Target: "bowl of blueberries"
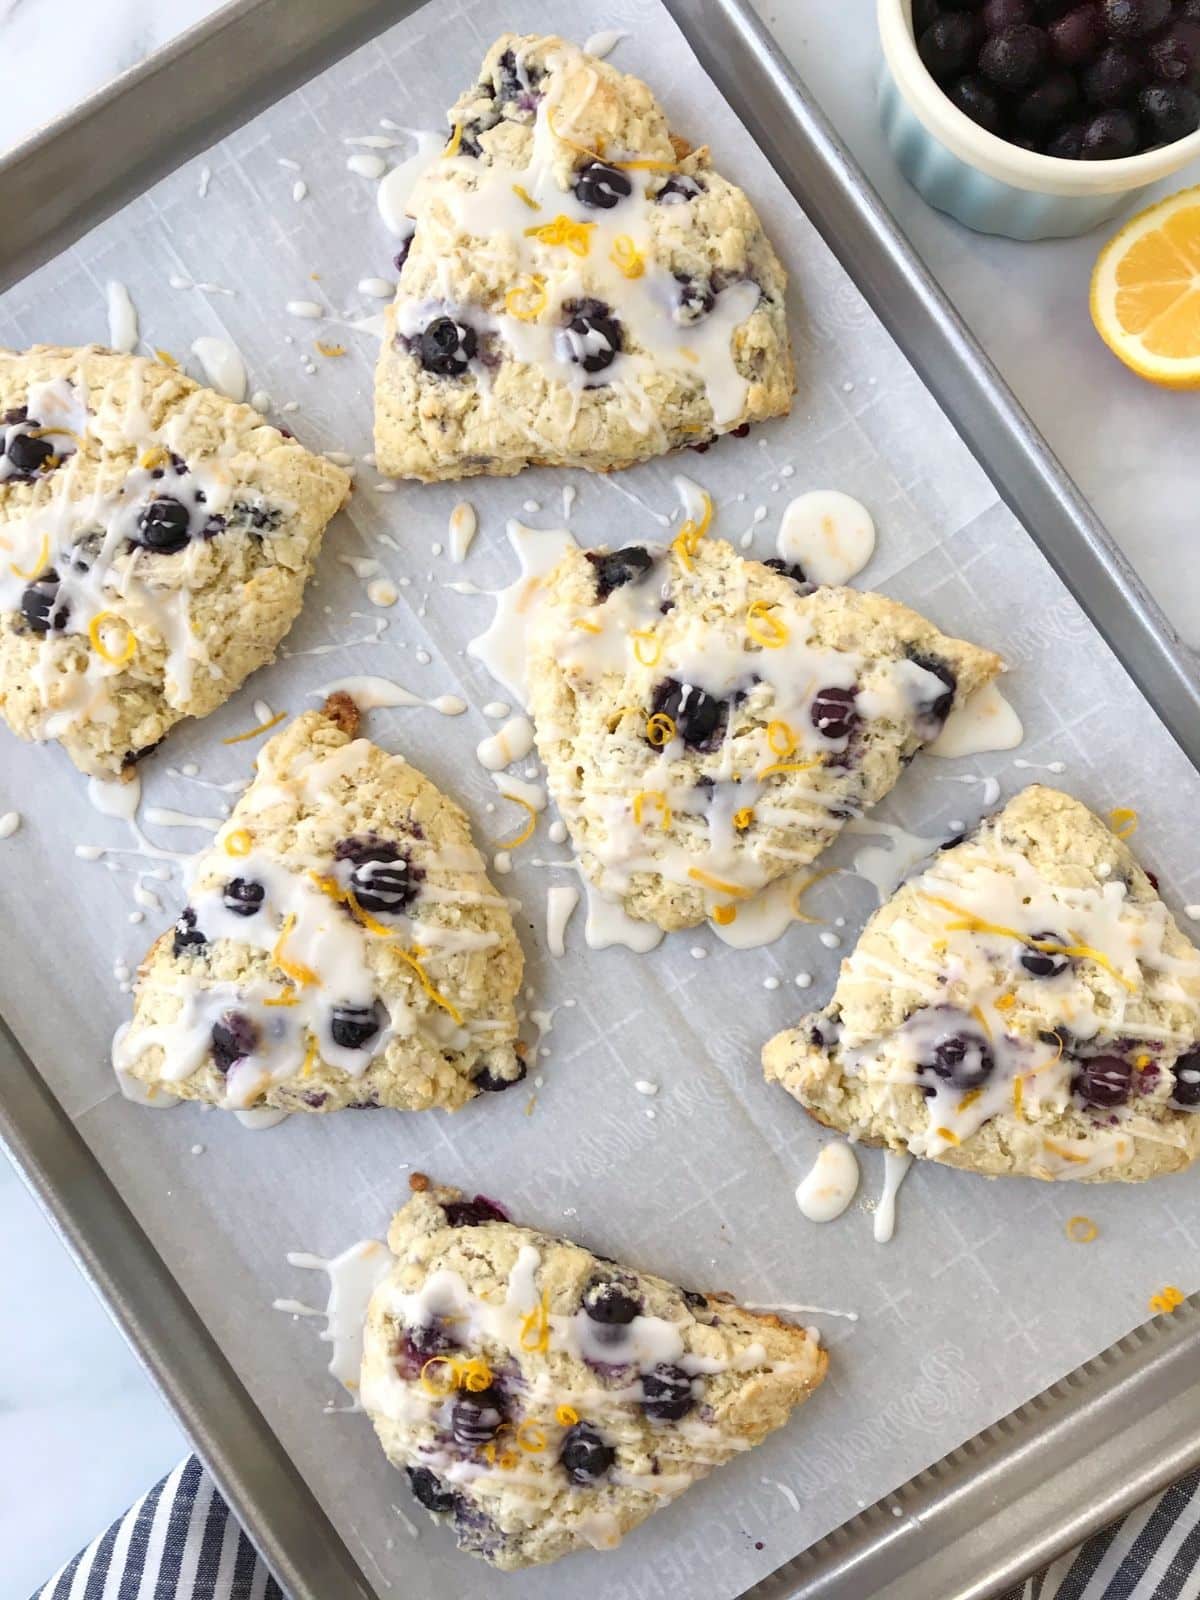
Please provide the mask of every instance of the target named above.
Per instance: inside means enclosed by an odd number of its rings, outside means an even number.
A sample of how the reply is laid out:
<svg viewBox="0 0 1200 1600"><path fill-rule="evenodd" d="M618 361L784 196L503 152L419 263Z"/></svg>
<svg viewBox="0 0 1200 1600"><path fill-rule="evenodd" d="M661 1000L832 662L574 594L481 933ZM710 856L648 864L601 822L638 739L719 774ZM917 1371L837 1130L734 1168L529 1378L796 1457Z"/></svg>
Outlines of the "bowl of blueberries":
<svg viewBox="0 0 1200 1600"><path fill-rule="evenodd" d="M886 136L905 175L930 203L975 230L1022 239L1080 235L1120 210L1135 193L1177 171L1200 153L1200 0L877 0L884 65L880 83L880 110Z"/></svg>

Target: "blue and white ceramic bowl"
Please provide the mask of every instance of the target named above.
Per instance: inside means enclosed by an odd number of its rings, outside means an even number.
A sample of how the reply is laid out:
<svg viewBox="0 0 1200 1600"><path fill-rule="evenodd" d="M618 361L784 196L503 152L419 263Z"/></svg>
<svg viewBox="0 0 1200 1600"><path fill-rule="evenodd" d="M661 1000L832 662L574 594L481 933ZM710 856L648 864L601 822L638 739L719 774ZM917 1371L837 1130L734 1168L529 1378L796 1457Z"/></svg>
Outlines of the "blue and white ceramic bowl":
<svg viewBox="0 0 1200 1600"><path fill-rule="evenodd" d="M1026 240L1079 235L1112 217L1141 191L1185 166L1200 150L1200 130L1172 144L1138 155L1110 161L1069 160L1028 152L980 128L945 96L921 62L913 37L910 0L876 0L883 59L879 89L880 114L886 138L904 174L930 204L977 231Z"/></svg>

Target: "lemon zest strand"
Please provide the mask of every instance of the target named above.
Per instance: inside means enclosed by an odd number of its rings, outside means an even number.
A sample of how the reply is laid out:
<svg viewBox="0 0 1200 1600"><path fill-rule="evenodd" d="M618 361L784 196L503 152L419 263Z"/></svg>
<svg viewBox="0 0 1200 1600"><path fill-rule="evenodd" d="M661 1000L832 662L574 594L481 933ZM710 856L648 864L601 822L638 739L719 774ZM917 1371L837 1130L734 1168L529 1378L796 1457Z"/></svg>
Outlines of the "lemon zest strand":
<svg viewBox="0 0 1200 1600"><path fill-rule="evenodd" d="M1026 1121L1023 1108L1024 1081L1022 1076L1018 1075L1014 1078L1012 1095L1014 1111L1019 1120Z"/></svg>
<svg viewBox="0 0 1200 1600"><path fill-rule="evenodd" d="M334 878L310 870L309 876L321 891L336 901L347 906L356 920L376 936L387 938L395 938L395 931L376 919L361 905L353 891L348 888L343 889Z"/></svg>
<svg viewBox="0 0 1200 1600"><path fill-rule="evenodd" d="M749 828L755 819L755 812L753 807L747 806L740 809L734 813L732 819L735 829L740 832Z"/></svg>
<svg viewBox="0 0 1200 1600"><path fill-rule="evenodd" d="M512 793L501 792L501 798L505 799L524 807L529 814L529 819L519 834L511 840L500 843L496 848L504 850L512 850L517 848L528 840L535 831L538 813L533 805L528 801Z"/></svg>
<svg viewBox="0 0 1200 1600"><path fill-rule="evenodd" d="M782 720L774 720L767 724L766 733L767 743L772 752L781 757L786 757L796 749L797 739L789 725Z"/></svg>
<svg viewBox="0 0 1200 1600"><path fill-rule="evenodd" d="M772 649L781 648L790 639L789 631L785 625L771 614L772 602L756 601L747 609L746 630L751 639L765 648Z"/></svg>
<svg viewBox="0 0 1200 1600"><path fill-rule="evenodd" d="M513 191L524 204L530 209L538 212L541 208L541 204L532 197L524 186L515 183L511 186Z"/></svg>
<svg viewBox="0 0 1200 1600"><path fill-rule="evenodd" d="M139 459L138 466L144 470L153 471L167 463L170 457L169 453L164 446L159 445L146 450Z"/></svg>
<svg viewBox="0 0 1200 1600"><path fill-rule="evenodd" d="M713 908L711 915L713 921L721 926L726 926L736 921L737 909L735 905L721 905Z"/></svg>
<svg viewBox="0 0 1200 1600"><path fill-rule="evenodd" d="M455 123L449 141L441 153L440 159L447 159L457 155L461 146L463 134L463 123Z"/></svg>
<svg viewBox="0 0 1200 1600"><path fill-rule="evenodd" d="M43 532L37 557L30 570L23 569L15 562L9 562L10 571L16 576L29 580L34 580L44 568L49 552L49 536Z"/></svg>
<svg viewBox="0 0 1200 1600"><path fill-rule="evenodd" d="M808 875L796 888L792 897L792 913L794 920L814 925L825 920L802 912L799 908L799 903L805 894L821 880L835 874L838 869L828 868L818 870Z"/></svg>
<svg viewBox="0 0 1200 1600"><path fill-rule="evenodd" d="M250 854L253 846L253 842L250 834L245 828L237 828L227 835L224 841L224 848L227 854L236 857L244 857Z"/></svg>
<svg viewBox="0 0 1200 1600"><path fill-rule="evenodd" d="M225 745L231 745L250 740L278 725L287 715L287 711L281 711L270 719L238 735L225 738L221 742Z"/></svg>
<svg viewBox="0 0 1200 1600"><path fill-rule="evenodd" d="M1173 1311L1184 1302L1184 1295L1175 1285L1168 1285L1159 1293L1150 1298L1149 1305L1151 1311L1161 1314L1167 1314Z"/></svg>
<svg viewBox="0 0 1200 1600"><path fill-rule="evenodd" d="M276 941L271 951L271 959L285 974L304 986L314 986L320 983L319 975L315 971L304 964L286 957L283 953L283 948L296 923L295 913L289 913L285 918Z"/></svg>
<svg viewBox="0 0 1200 1600"><path fill-rule="evenodd" d="M267 1008L292 1007L298 1003L299 997L294 989L287 989L279 994L265 997L262 1004Z"/></svg>
<svg viewBox="0 0 1200 1600"><path fill-rule="evenodd" d="M164 349L156 348L154 352L156 360L161 364L175 370L179 370L179 362L172 354Z"/></svg>
<svg viewBox="0 0 1200 1600"><path fill-rule="evenodd" d="M677 170L678 163L664 159L652 158L634 158L627 160L608 160L603 157L604 139L597 137L597 150L577 141L562 133L555 125L553 110L547 114L547 122L554 136L569 147L596 160L602 160L605 165L623 170L655 170L672 171Z"/></svg>
<svg viewBox="0 0 1200 1600"><path fill-rule="evenodd" d="M918 890L922 898L950 912L963 920L946 924L947 931L968 931L993 934L1014 939L1030 948L1046 953L1067 955L1073 958L1089 959L1102 967L1131 992L1137 988L1136 984L1117 971L1108 958L1091 946L1080 944L1063 944L1053 940L1040 940L1004 925L991 922L977 916L950 900Z"/></svg>
<svg viewBox="0 0 1200 1600"><path fill-rule="evenodd" d="M603 631L600 625L583 618L577 618L573 620L572 626L586 632L597 635Z"/></svg>
<svg viewBox="0 0 1200 1600"><path fill-rule="evenodd" d="M417 975L423 989L434 1004L447 1012L458 1025L462 1026L463 1020L461 1012L434 987L418 957L425 952L419 947L414 946L413 951L407 951L397 946L396 952L405 963L409 965Z"/></svg>
<svg viewBox="0 0 1200 1600"><path fill-rule="evenodd" d="M545 309L548 301L545 276L541 274L522 275L505 295L505 308L508 314L519 320L534 323Z"/></svg>
<svg viewBox="0 0 1200 1600"><path fill-rule="evenodd" d="M969 1108L981 1098L982 1094L982 1088L975 1088L964 1094L957 1107L957 1112L960 1114Z"/></svg>
<svg viewBox="0 0 1200 1600"><path fill-rule="evenodd" d="M976 1004L972 1006L970 1014L977 1021L990 1041L993 1037L991 1028L984 1013L979 1005Z"/></svg>
<svg viewBox="0 0 1200 1600"><path fill-rule="evenodd" d="M674 740L677 734L677 728L674 719L664 712L657 712L647 720L646 736L653 747L661 749Z"/></svg>
<svg viewBox="0 0 1200 1600"><path fill-rule="evenodd" d="M1042 1143L1044 1148L1062 1159L1075 1164L1086 1164L1088 1158L1070 1150L1050 1139L1043 1139Z"/></svg>
<svg viewBox="0 0 1200 1600"><path fill-rule="evenodd" d="M521 1449L529 1453L539 1453L545 1450L547 1441L545 1432L539 1423L526 1419L517 1428L515 1434L516 1442Z"/></svg>
<svg viewBox="0 0 1200 1600"><path fill-rule="evenodd" d="M1069 1218L1065 1225L1065 1231L1071 1242L1089 1244L1097 1237L1099 1230L1094 1220L1082 1213Z"/></svg>
<svg viewBox="0 0 1200 1600"><path fill-rule="evenodd" d="M427 1392L439 1397L443 1397L451 1393L457 1387L453 1367L453 1362L444 1356L433 1356L424 1363L420 1372L420 1382ZM439 1386L426 1376L431 1367L445 1367L448 1371L450 1382L444 1386Z"/></svg>
<svg viewBox="0 0 1200 1600"><path fill-rule="evenodd" d="M129 623L112 611L104 610L96 614L88 624L88 636L96 652L110 665L122 666L132 659L137 649L137 641L133 630ZM103 624L107 621L113 621L119 624L125 631L124 647L120 655L114 654L105 643L101 631Z"/></svg>
<svg viewBox="0 0 1200 1600"><path fill-rule="evenodd" d="M615 239L609 259L627 279L633 280L641 277L645 271L645 261L630 235L622 234Z"/></svg>
<svg viewBox="0 0 1200 1600"><path fill-rule="evenodd" d="M315 340L315 348L323 357L332 358L344 357L346 353L345 346L338 344L331 344L321 340Z"/></svg>
<svg viewBox="0 0 1200 1600"><path fill-rule="evenodd" d="M955 1146L959 1145L960 1141L957 1135L951 1129L944 1127L939 1127L934 1130L936 1135L948 1144Z"/></svg>
<svg viewBox="0 0 1200 1600"><path fill-rule="evenodd" d="M659 826L665 831L671 826L672 811L664 793L658 790L640 790L633 797L632 809L635 823L640 826L643 824L643 807L648 802L657 809Z"/></svg>
<svg viewBox="0 0 1200 1600"><path fill-rule="evenodd" d="M551 222L524 229L525 236L536 238L539 242L551 246L562 246L578 257L583 258L589 255L591 235L597 224L590 222L583 223L575 221L561 212Z"/></svg>
<svg viewBox="0 0 1200 1600"><path fill-rule="evenodd" d="M1129 838L1137 830L1139 823L1138 814L1135 809L1128 807L1119 807L1111 810L1109 814L1113 832L1115 837L1122 840Z"/></svg>
<svg viewBox="0 0 1200 1600"><path fill-rule="evenodd" d="M544 1291L541 1299L535 1307L525 1315L520 1325L519 1344L521 1349L528 1352L544 1353L549 1347L549 1318L547 1297Z"/></svg>
<svg viewBox="0 0 1200 1600"><path fill-rule="evenodd" d="M688 871L688 877L708 888L735 898L747 898L751 894L750 890L717 877L702 868L692 866Z"/></svg>
<svg viewBox="0 0 1200 1600"><path fill-rule="evenodd" d="M634 642L634 655L638 663L646 667L652 667L658 663L661 658L662 650L661 641L653 630L632 630L629 636ZM647 641L653 646L654 652L652 656L643 655L641 645Z"/></svg>
<svg viewBox="0 0 1200 1600"><path fill-rule="evenodd" d="M557 1406L555 1413L556 1420L564 1427L572 1426L580 1420L578 1411L568 1404L564 1403Z"/></svg>
<svg viewBox="0 0 1200 1600"><path fill-rule="evenodd" d="M699 524L692 517L685 520L670 547L677 555L687 570L692 570L692 558L696 555L700 542L707 533L713 519L713 503L707 492L702 491L704 507Z"/></svg>

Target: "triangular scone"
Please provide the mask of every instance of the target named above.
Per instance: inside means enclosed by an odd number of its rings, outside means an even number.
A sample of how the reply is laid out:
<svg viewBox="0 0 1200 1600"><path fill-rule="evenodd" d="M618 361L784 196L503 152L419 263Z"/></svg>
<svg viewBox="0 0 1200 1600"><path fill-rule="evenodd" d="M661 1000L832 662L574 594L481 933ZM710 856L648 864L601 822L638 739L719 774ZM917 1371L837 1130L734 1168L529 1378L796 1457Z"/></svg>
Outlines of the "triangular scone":
<svg viewBox="0 0 1200 1600"><path fill-rule="evenodd" d="M297 613L327 523L350 492L344 470L307 450L250 408L199 386L172 366L93 347L66 349L38 346L25 353L0 352L0 714L22 738L59 741L80 770L104 778L130 770L180 719L212 712L257 668L270 660Z"/></svg>
<svg viewBox="0 0 1200 1600"><path fill-rule="evenodd" d="M707 152L671 138L665 117L646 85L556 37L504 35L488 52L478 81L449 113L453 133L445 154L420 178L408 206L416 222L376 372L376 455L381 472L430 481L483 473L510 475L533 463L615 470L788 411L794 384L784 302L785 274L746 195L710 169Z"/></svg>
<svg viewBox="0 0 1200 1600"><path fill-rule="evenodd" d="M139 972L133 1020L113 1047L116 1070L172 1093L234 1109L258 1106L321 1112L349 1107L458 1108L481 1091L505 1089L524 1076L514 1006L524 965L506 901L490 885L463 812L400 755L389 755L357 734L358 713L347 696L337 694L322 711L303 714L262 749L256 778L192 873L188 904L175 927L154 944Z"/></svg>
<svg viewBox="0 0 1200 1600"><path fill-rule="evenodd" d="M768 1043L762 1055L767 1078L783 1084L818 1121L863 1140L986 1174L1097 1181L1140 1180L1185 1168L1200 1150L1200 954L1186 939L1126 845L1083 805L1059 791L1033 785L901 888L869 921L854 952L844 962L831 1004Z"/></svg>
<svg viewBox="0 0 1200 1600"><path fill-rule="evenodd" d="M820 855L844 826L887 794L920 744L936 736L950 710L1002 668L997 656L945 635L917 613L876 593L798 583L785 572L739 556L728 543L681 534L670 550L634 546L613 552L571 550L547 578L533 631L529 677L538 744L550 787L590 881L634 916L670 930L697 924L710 916L728 924L746 897Z"/></svg>
<svg viewBox="0 0 1200 1600"><path fill-rule="evenodd" d="M824 1377L828 1356L804 1329L627 1268L563 1239L513 1225L494 1202L446 1187L417 1192L391 1223L387 1241L398 1260L372 1296L366 1322L360 1398L392 1463L405 1470L417 1501L452 1524L460 1547L507 1571L547 1562L578 1549L612 1549L631 1530L710 1471L780 1427Z"/></svg>

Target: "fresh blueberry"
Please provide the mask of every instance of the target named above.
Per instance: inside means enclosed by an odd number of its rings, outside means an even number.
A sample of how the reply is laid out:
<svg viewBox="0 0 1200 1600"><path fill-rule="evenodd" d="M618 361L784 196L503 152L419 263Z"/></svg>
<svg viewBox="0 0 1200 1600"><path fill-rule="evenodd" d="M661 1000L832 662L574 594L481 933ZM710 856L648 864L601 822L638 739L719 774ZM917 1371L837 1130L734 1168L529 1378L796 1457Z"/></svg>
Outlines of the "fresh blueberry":
<svg viewBox="0 0 1200 1600"><path fill-rule="evenodd" d="M827 739L838 740L847 737L859 719L855 707L857 689L828 686L817 691L810 709L810 719L813 727Z"/></svg>
<svg viewBox="0 0 1200 1600"><path fill-rule="evenodd" d="M583 1294L583 1307L590 1320L608 1326L626 1326L641 1313L642 1307L641 1301L628 1293L617 1284L607 1280L600 1279L590 1282Z"/></svg>
<svg viewBox="0 0 1200 1600"><path fill-rule="evenodd" d="M946 720L952 708L957 684L957 677L952 667L940 657L909 650L908 657L912 662L937 678L945 685L945 691L919 703L916 714L923 719L929 719L940 724Z"/></svg>
<svg viewBox="0 0 1200 1600"><path fill-rule="evenodd" d="M262 883L237 877L229 881L223 890L223 903L226 909L238 916L245 918L255 915L261 908L265 899L265 887Z"/></svg>
<svg viewBox="0 0 1200 1600"><path fill-rule="evenodd" d="M1128 1061L1118 1056L1100 1055L1083 1059L1078 1064L1080 1068L1071 1085L1084 1101L1095 1107L1109 1109L1123 1105L1129 1099L1133 1069Z"/></svg>
<svg viewBox="0 0 1200 1600"><path fill-rule="evenodd" d="M475 329L448 316L442 316L429 323L417 337L416 345L418 357L424 370L439 377L458 377L463 375L477 352L478 342Z"/></svg>
<svg viewBox="0 0 1200 1600"><path fill-rule="evenodd" d="M458 1496L440 1480L430 1469L422 1467L406 1469L413 1495L426 1509L434 1513L446 1513L452 1511L457 1503Z"/></svg>
<svg viewBox="0 0 1200 1600"><path fill-rule="evenodd" d="M982 10L982 18L985 30L989 34L1000 32L1009 27L1029 22L1034 14L1030 0L985 0Z"/></svg>
<svg viewBox="0 0 1200 1600"><path fill-rule="evenodd" d="M574 193L582 204L592 208L611 210L621 200L632 195L632 183L627 174L600 161L591 161L580 170L574 183Z"/></svg>
<svg viewBox="0 0 1200 1600"><path fill-rule="evenodd" d="M1019 958L1021 966L1032 976L1046 978L1058 976L1070 965L1070 959L1066 954L1057 952L1047 952L1025 947ZM1063 943L1056 933L1043 931L1032 935L1036 940L1043 943Z"/></svg>
<svg viewBox="0 0 1200 1600"><path fill-rule="evenodd" d="M950 85L946 92L949 99L957 108L988 132L1000 133L1003 121L1001 99L994 87L978 74L971 74L958 79Z"/></svg>
<svg viewBox="0 0 1200 1600"><path fill-rule="evenodd" d="M1136 38L1152 33L1168 21L1171 13L1171 0L1102 0L1102 14L1105 27L1111 37Z"/></svg>
<svg viewBox="0 0 1200 1600"><path fill-rule="evenodd" d="M599 299L586 298L564 302L562 308L568 319L559 336L560 351L564 358L581 366L586 373L595 374L608 368L622 349L623 339L621 325L611 314L610 308Z"/></svg>
<svg viewBox="0 0 1200 1600"><path fill-rule="evenodd" d="M656 1421L678 1421L692 1409L695 1403L691 1377L681 1369L673 1365L661 1364L642 1377L642 1409L649 1418Z"/></svg>
<svg viewBox="0 0 1200 1600"><path fill-rule="evenodd" d="M461 1200L448 1202L443 1208L445 1213L448 1226L457 1228L481 1225L493 1221L507 1221L507 1215L501 1207L486 1196L477 1195L471 1200Z"/></svg>
<svg viewBox="0 0 1200 1600"><path fill-rule="evenodd" d="M917 46L921 59L931 75L940 82L959 76L972 64L978 46L979 32L975 19L965 14L953 13L940 16L918 36Z"/></svg>
<svg viewBox="0 0 1200 1600"><path fill-rule="evenodd" d="M364 1048L380 1031L381 1024L380 1007L376 1004L369 1006L340 1005L333 1008L330 1021L330 1031L334 1043L345 1049L355 1050Z"/></svg>
<svg viewBox="0 0 1200 1600"><path fill-rule="evenodd" d="M176 553L186 546L189 540L190 516L187 506L174 498L163 496L149 501L139 514L137 523L141 544L152 552L165 554Z"/></svg>
<svg viewBox="0 0 1200 1600"><path fill-rule="evenodd" d="M692 1310L708 1309L708 1299L704 1294L686 1289L682 1289L681 1293L684 1301Z"/></svg>
<svg viewBox="0 0 1200 1600"><path fill-rule="evenodd" d="M490 1442L506 1419L506 1405L503 1397L494 1387L478 1392L461 1392L453 1405L451 1417L451 1430L457 1443L467 1450L477 1449Z"/></svg>
<svg viewBox="0 0 1200 1600"><path fill-rule="evenodd" d="M569 1428L562 1442L559 1455L559 1461L571 1483L581 1486L593 1484L610 1469L617 1457L614 1448L605 1443L595 1428L584 1421Z"/></svg>
<svg viewBox="0 0 1200 1600"><path fill-rule="evenodd" d="M519 1062L519 1069L515 1075L510 1077L501 1076L486 1068L475 1076L472 1082L479 1091L492 1093L505 1091L525 1078L528 1069L524 1062Z"/></svg>
<svg viewBox="0 0 1200 1600"><path fill-rule="evenodd" d="M211 1050L217 1069L226 1074L235 1062L253 1053L258 1043L258 1032L252 1020L242 1012L226 1012L213 1026L211 1032Z"/></svg>
<svg viewBox="0 0 1200 1600"><path fill-rule="evenodd" d="M59 598L59 578L56 570L50 567L21 594L20 609L25 622L35 633L43 634L64 629L69 617L69 605Z"/></svg>
<svg viewBox="0 0 1200 1600"><path fill-rule="evenodd" d="M277 507L236 501L231 508L228 521L238 527L257 534L277 531L283 520L283 512ZM227 524L224 517L212 516L205 527L205 535L220 531Z"/></svg>
<svg viewBox="0 0 1200 1600"><path fill-rule="evenodd" d="M397 274L401 273L409 255L415 235L415 230L402 240L393 258L393 265Z"/></svg>
<svg viewBox="0 0 1200 1600"><path fill-rule="evenodd" d="M1078 92L1074 76L1066 71L1049 74L1020 100L1016 108L1015 117L1016 127L1031 137L1045 137L1072 114L1078 101Z"/></svg>
<svg viewBox="0 0 1200 1600"><path fill-rule="evenodd" d="M1117 107L1128 101L1140 85L1143 75L1143 68L1138 58L1129 48L1119 45L1110 45L1103 50L1097 58L1083 69L1080 80L1085 99L1096 107Z"/></svg>
<svg viewBox="0 0 1200 1600"><path fill-rule="evenodd" d="M633 545L611 552L588 552L587 557L594 567L598 602L604 602L615 589L641 580L653 567L653 558L644 547Z"/></svg>
<svg viewBox="0 0 1200 1600"><path fill-rule="evenodd" d="M928 1058L919 1064L918 1071L929 1070L959 1090L966 1091L979 1087L991 1076L995 1065L992 1053L982 1035L967 1028L953 1029L948 1025L945 1033L937 1039Z"/></svg>
<svg viewBox="0 0 1200 1600"><path fill-rule="evenodd" d="M1087 160L1101 160L1118 159L1134 154L1138 144L1137 122L1129 112L1117 109L1100 112L1090 120L1084 130L1081 158Z"/></svg>
<svg viewBox="0 0 1200 1600"><path fill-rule="evenodd" d="M716 303L716 297L710 282L675 272L674 277L679 287L673 317L677 324L690 325L701 320L712 311Z"/></svg>
<svg viewBox="0 0 1200 1600"><path fill-rule="evenodd" d="M1200 63L1200 21L1181 18L1173 23L1147 47L1146 56L1152 75L1163 82L1196 85L1191 81Z"/></svg>
<svg viewBox="0 0 1200 1600"><path fill-rule="evenodd" d="M940 14L939 0L913 0L912 13L912 24L914 37L919 37L937 18Z"/></svg>
<svg viewBox="0 0 1200 1600"><path fill-rule="evenodd" d="M409 863L396 844L372 834L340 840L335 848L335 860L353 862L348 884L362 910L374 914L400 914L417 895L422 872Z"/></svg>
<svg viewBox="0 0 1200 1600"><path fill-rule="evenodd" d="M442 1323L435 1321L403 1329L397 1336L393 1349L393 1363L399 1376L410 1381L419 1378L426 1364L431 1360L456 1347L456 1342Z"/></svg>
<svg viewBox="0 0 1200 1600"><path fill-rule="evenodd" d="M1002 90L1013 92L1029 88L1042 73L1048 53L1048 40L1044 30L1031 24L1017 24L991 36L979 51L978 62L979 70Z"/></svg>
<svg viewBox="0 0 1200 1600"><path fill-rule="evenodd" d="M1045 154L1061 159L1079 159L1082 155L1085 127L1084 123L1074 122L1066 125L1050 138L1045 147Z"/></svg>
<svg viewBox="0 0 1200 1600"><path fill-rule="evenodd" d="M682 683L673 678L667 678L657 685L652 693L651 714L662 713L671 718L677 734L689 748L704 750L712 749L723 735L729 716L729 702L710 695L696 686Z"/></svg>
<svg viewBox="0 0 1200 1600"><path fill-rule="evenodd" d="M1052 52L1061 64L1068 67L1079 67L1096 57L1104 46L1106 38L1098 6L1089 2L1079 5L1051 24L1049 30Z"/></svg>
<svg viewBox="0 0 1200 1600"><path fill-rule="evenodd" d="M1194 1050L1176 1059L1171 1068L1174 1080L1172 1099L1177 1106L1194 1107L1200 1104L1200 1050Z"/></svg>
<svg viewBox="0 0 1200 1600"><path fill-rule="evenodd" d="M197 912L190 906L186 906L181 913L175 925L173 935L172 953L177 959L186 950L204 946L208 942L205 934L197 926Z"/></svg>
<svg viewBox="0 0 1200 1600"><path fill-rule="evenodd" d="M17 433L9 439L4 452L15 471L26 476L33 476L55 454L54 447L49 438L35 437L27 433Z"/></svg>
<svg viewBox="0 0 1200 1600"><path fill-rule="evenodd" d="M1189 88L1176 84L1156 84L1143 89L1138 100L1138 107L1145 131L1151 143L1168 144L1186 136L1200 126L1200 96Z"/></svg>
<svg viewBox="0 0 1200 1600"><path fill-rule="evenodd" d="M702 186L696 179L684 174L676 174L668 178L659 189L654 199L660 204L684 204L689 202L702 192Z"/></svg>
<svg viewBox="0 0 1200 1600"><path fill-rule="evenodd" d="M799 586L811 592L815 587L808 579L799 563L789 563L780 558L774 557L763 562L764 566L788 578Z"/></svg>

